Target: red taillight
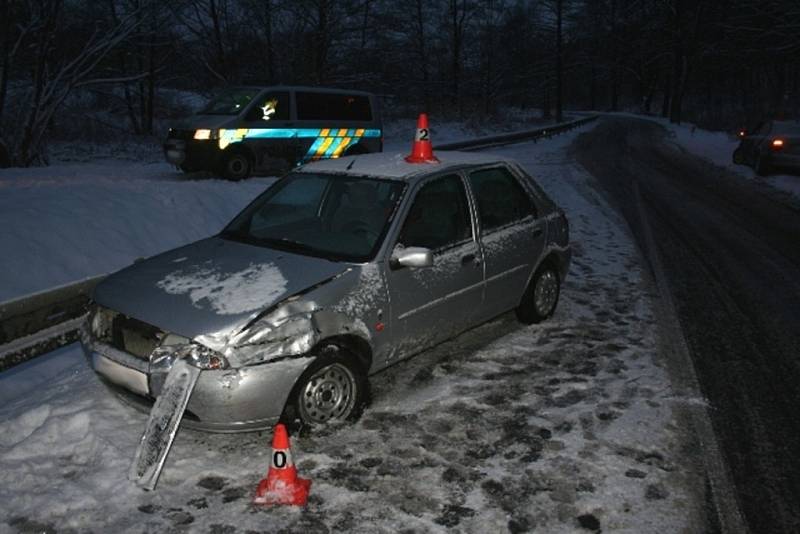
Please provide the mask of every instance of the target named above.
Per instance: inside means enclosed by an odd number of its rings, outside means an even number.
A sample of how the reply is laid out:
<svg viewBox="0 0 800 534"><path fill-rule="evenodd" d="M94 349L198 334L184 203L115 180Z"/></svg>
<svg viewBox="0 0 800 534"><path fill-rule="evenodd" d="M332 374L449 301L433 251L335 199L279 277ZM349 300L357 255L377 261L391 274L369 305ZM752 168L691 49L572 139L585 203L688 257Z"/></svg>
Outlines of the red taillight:
<svg viewBox="0 0 800 534"><path fill-rule="evenodd" d="M783 148L785 143L783 139L774 139L772 142L772 148L776 150L781 149Z"/></svg>
<svg viewBox="0 0 800 534"><path fill-rule="evenodd" d="M745 130L741 130L738 132L738 136L740 137L744 137L746 135L746 131Z"/></svg>

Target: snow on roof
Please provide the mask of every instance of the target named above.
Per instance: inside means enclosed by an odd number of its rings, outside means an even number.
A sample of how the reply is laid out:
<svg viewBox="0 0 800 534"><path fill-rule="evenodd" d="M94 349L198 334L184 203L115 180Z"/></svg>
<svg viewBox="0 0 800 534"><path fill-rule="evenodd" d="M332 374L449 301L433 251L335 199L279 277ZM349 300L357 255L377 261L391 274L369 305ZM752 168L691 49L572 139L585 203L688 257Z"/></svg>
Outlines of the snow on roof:
<svg viewBox="0 0 800 534"><path fill-rule="evenodd" d="M449 151L436 151L435 156L439 159L439 163L409 163L405 161L406 153L375 153L322 160L307 164L300 168L298 172L326 172L406 179L414 176L426 174L453 167L457 167L465 165L480 165L510 161L509 159L490 154L480 153Z"/></svg>

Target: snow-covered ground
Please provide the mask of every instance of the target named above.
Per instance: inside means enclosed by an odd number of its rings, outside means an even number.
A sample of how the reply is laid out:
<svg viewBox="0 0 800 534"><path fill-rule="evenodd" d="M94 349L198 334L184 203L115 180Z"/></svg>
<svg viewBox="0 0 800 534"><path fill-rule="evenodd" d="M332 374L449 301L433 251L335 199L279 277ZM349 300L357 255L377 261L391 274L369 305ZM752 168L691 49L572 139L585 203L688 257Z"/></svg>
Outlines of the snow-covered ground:
<svg viewBox="0 0 800 534"><path fill-rule="evenodd" d="M787 193L800 200L800 175L774 174L765 177L758 176L751 167L744 165L737 165L732 162L732 154L739 144L739 139L731 133L704 130L690 123L672 124L666 118L633 114L622 113L618 115L625 115L638 118L643 118L657 122L669 130L676 143L685 150L703 158L720 167L724 168L749 180L755 180Z"/></svg>
<svg viewBox="0 0 800 534"><path fill-rule="evenodd" d="M209 532L522 532L697 532L702 487L672 410L677 401L659 361L653 289L644 281L640 258L624 223L588 183L592 180L568 158L566 149L575 132L545 142L521 144L495 150L519 160L567 212L570 222L575 257L554 318L540 325L521 326L508 314L372 378L374 399L359 422L293 438L293 453L301 475L313 480L309 505L303 509L254 507L249 501L268 464L270 434L218 435L180 430L156 492L143 492L125 479L147 417L120 403L98 382L75 345L66 347L0 374L0 531ZM117 180L120 203L102 215L119 214L126 224L101 219L85 233L88 241L106 230L127 241L126 229L159 238L158 224L181 225L209 233L264 183L228 184L212 181L188 181L169 175L165 180ZM39 177L9 189L16 195L28 188L59 189L72 196L72 189ZM204 194L216 198L213 217L186 221ZM152 248L169 246L189 230L173 230ZM163 215L163 196L171 194L174 216ZM72 254L66 245L56 251L64 257ZM150 194L146 188L162 186L161 194ZM72 276L88 274L75 267ZM97 189L96 179L85 187Z"/></svg>

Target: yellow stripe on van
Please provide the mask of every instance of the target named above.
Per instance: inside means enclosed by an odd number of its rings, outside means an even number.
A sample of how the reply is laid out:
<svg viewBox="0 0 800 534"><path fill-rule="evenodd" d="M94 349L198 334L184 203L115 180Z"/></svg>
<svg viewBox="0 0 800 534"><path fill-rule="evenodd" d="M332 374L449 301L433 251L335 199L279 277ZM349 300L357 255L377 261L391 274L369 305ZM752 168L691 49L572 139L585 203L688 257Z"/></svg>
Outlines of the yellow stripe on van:
<svg viewBox="0 0 800 534"><path fill-rule="evenodd" d="M346 128L344 129L340 129L338 133L337 137L345 137L347 134L347 130Z"/></svg>
<svg viewBox="0 0 800 534"><path fill-rule="evenodd" d="M329 135L330 129L329 129L325 128L327 129L322 129L319 134L320 137L328 137Z"/></svg>
<svg viewBox="0 0 800 534"><path fill-rule="evenodd" d="M348 137L343 137L333 152L332 158L336 158L340 157L341 153L348 147L352 138Z"/></svg>

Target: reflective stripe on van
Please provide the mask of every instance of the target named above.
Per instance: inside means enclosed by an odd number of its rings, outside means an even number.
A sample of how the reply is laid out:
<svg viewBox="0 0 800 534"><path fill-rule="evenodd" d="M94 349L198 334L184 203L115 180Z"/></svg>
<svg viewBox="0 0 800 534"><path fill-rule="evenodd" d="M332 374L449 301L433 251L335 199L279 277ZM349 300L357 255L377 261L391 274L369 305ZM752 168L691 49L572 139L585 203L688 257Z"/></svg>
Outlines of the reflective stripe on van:
<svg viewBox="0 0 800 534"><path fill-rule="evenodd" d="M356 143L362 138L381 138L381 129L334 129L326 128L322 129L306 128L240 128L238 129L219 129L219 149L225 149L228 145L247 139L262 139L267 138L278 139L301 138L316 138L307 152L302 158L301 163L314 160L339 157L348 147Z"/></svg>

